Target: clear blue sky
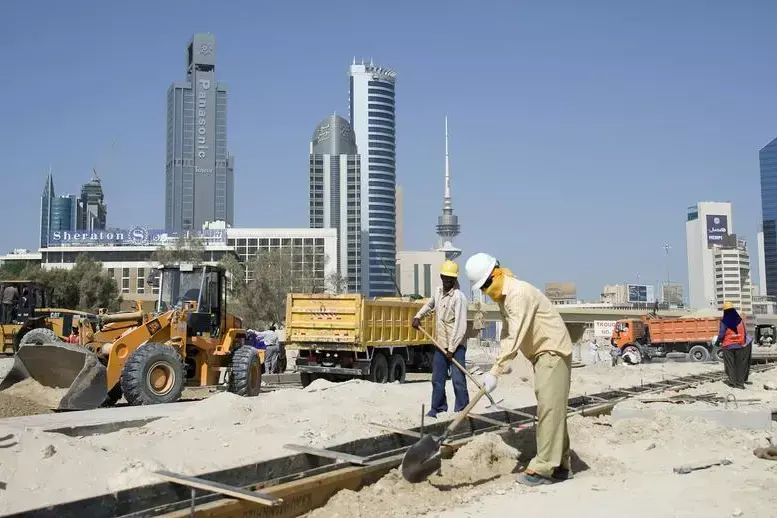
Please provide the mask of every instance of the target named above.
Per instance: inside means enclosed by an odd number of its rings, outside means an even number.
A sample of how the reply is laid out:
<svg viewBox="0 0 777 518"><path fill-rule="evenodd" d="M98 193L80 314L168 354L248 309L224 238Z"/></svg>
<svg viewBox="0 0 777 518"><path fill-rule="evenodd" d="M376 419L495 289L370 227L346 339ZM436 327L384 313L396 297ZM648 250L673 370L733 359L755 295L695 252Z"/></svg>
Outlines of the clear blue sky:
<svg viewBox="0 0 777 518"><path fill-rule="evenodd" d="M686 282L684 221L687 206L701 199L734 202L734 230L750 239L753 258L760 211L758 150L777 134L777 68L774 61L777 2L681 1L437 2L265 2L231 1L4 2L0 30L5 76L0 83L0 173L3 182L0 251L36 245L40 198L48 165L53 167L57 194L75 193L98 165L109 205L109 226L143 224L159 228L164 222L165 95L170 82L185 78L185 47L193 32L211 32L217 37L217 76L229 84L228 141L236 160L236 226L307 227L308 143L315 125L330 112L347 113L349 64L355 55L397 69L398 181L405 189L405 248L422 249L433 246L443 187L443 115L449 114L454 205L463 227L458 243L466 255L480 250L494 253L520 277L541 286L545 281L574 280L582 297L594 297L607 282L659 282L665 278L664 241L672 243L670 277Z"/></svg>

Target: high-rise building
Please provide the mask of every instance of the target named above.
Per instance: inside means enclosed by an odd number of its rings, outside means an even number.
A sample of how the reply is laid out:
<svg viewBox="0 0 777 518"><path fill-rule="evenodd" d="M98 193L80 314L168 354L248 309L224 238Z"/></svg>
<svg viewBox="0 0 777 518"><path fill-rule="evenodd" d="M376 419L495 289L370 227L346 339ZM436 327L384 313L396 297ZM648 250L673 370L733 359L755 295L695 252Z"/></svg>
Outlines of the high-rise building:
<svg viewBox="0 0 777 518"><path fill-rule="evenodd" d="M396 229L395 233L396 237L396 247L397 253L404 250L403 217L403 189L401 185L397 184L396 187L395 206L396 218Z"/></svg>
<svg viewBox="0 0 777 518"><path fill-rule="evenodd" d="M732 234L721 244L715 244L712 249L715 279L715 290L716 294L715 305L716 309L721 309L724 302L731 301L743 314L753 315L752 292L752 285L750 271L750 261L746 242Z"/></svg>
<svg viewBox="0 0 777 518"><path fill-rule="evenodd" d="M174 82L167 91L166 203L165 210L166 228L173 231L201 229L206 222L224 221L231 226L234 222L234 160L227 152L227 88L225 84L217 81L215 75L215 38L209 34L195 34L187 47L187 73L186 82Z"/></svg>
<svg viewBox="0 0 777 518"><path fill-rule="evenodd" d="M62 195L51 198L51 207L49 228L49 232L62 231L71 231L78 230L78 197L75 195Z"/></svg>
<svg viewBox="0 0 777 518"><path fill-rule="evenodd" d="M366 249L370 253L362 255L363 286L362 291L371 296L395 295L396 290L395 275L396 253L396 211L395 202L396 172L395 95L396 73L392 70L369 63L356 64L355 59L350 68L350 123L355 135L361 159L361 219L362 241L367 243Z"/></svg>
<svg viewBox="0 0 777 518"><path fill-rule="evenodd" d="M79 205L78 230L88 230L105 229L107 220L107 206L104 201L104 196L100 179L95 168L91 181L82 185Z"/></svg>
<svg viewBox="0 0 777 518"><path fill-rule="evenodd" d="M444 195L442 213L438 218L438 223L436 228L438 237L438 250L443 251L447 259L453 260L461 254L461 250L457 248L453 245L453 239L460 234L460 226L458 222L458 218L453 212L451 192L451 183L449 159L448 136L448 120L446 115L445 120L445 172Z"/></svg>
<svg viewBox="0 0 777 518"><path fill-rule="evenodd" d="M40 227L39 246L43 247L47 246L50 229L50 222L52 201L55 195L53 181L53 176L50 169L49 170L41 198L40 221Z"/></svg>
<svg viewBox="0 0 777 518"><path fill-rule="evenodd" d="M766 267L764 247L764 233L762 229L757 235L757 253L758 275L759 280L758 287L758 296L767 296L768 292L766 282Z"/></svg>
<svg viewBox="0 0 777 518"><path fill-rule="evenodd" d="M336 115L332 115L321 121L315 130L310 144L309 209L311 228L333 228L337 230L337 256L329 259L337 262L337 271L346 284L348 292L360 292L363 285L362 278L361 186L360 169L360 160L353 131L348 121Z"/></svg>
<svg viewBox="0 0 777 518"><path fill-rule="evenodd" d="M777 137L760 150L759 155L763 242L765 283L766 291L760 295L777 295Z"/></svg>
<svg viewBox="0 0 777 518"><path fill-rule="evenodd" d="M732 208L730 202L700 202L688 208L686 226L686 238L688 267L689 303L690 307L694 309L718 307L713 249L714 245L723 245L727 243L733 233Z"/></svg>

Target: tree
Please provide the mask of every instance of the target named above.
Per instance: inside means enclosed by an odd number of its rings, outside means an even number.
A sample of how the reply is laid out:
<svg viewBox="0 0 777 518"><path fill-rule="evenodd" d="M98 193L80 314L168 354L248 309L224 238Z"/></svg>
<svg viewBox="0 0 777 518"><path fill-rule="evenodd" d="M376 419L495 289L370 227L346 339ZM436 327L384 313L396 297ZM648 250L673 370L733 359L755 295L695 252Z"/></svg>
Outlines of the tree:
<svg viewBox="0 0 777 518"><path fill-rule="evenodd" d="M178 237L171 245L162 246L153 252L151 260L159 263L163 265L170 265L184 263L190 263L196 266L200 265L203 261L203 257L205 250L204 242L199 238L186 235Z"/></svg>
<svg viewBox="0 0 777 518"><path fill-rule="evenodd" d="M117 282L103 270L102 264L83 254L78 257L72 269L43 269L38 265L29 266L19 273L18 278L40 283L47 288L48 306L93 312L100 308L106 308L111 311L115 311L119 309L121 301Z"/></svg>
<svg viewBox="0 0 777 518"><path fill-rule="evenodd" d="M285 321L287 295L292 292L319 293L324 291L324 282L315 272L323 269L323 264L316 264L314 255L303 255L288 249L275 249L267 251L262 251L243 268L235 259L225 257L221 263L231 274L230 302L233 312L242 317L248 327L263 327L272 323L280 324ZM246 270L249 274L250 280L246 282Z"/></svg>
<svg viewBox="0 0 777 518"><path fill-rule="evenodd" d="M348 282L347 278L346 278L335 271L326 276L325 283L326 291L333 294L340 294L348 292Z"/></svg>

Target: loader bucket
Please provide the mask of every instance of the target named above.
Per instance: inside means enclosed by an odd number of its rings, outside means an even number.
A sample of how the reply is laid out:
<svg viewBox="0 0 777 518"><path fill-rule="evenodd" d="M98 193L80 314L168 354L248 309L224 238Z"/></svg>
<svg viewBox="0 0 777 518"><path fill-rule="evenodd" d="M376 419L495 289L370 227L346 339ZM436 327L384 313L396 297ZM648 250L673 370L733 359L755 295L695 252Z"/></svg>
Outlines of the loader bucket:
<svg viewBox="0 0 777 518"><path fill-rule="evenodd" d="M95 354L86 348L61 342L40 345L30 344L21 346L15 356L13 366L0 385L0 391L30 377L45 387L69 389L61 399L57 410L86 410L100 407L107 399L107 381L106 370Z"/></svg>

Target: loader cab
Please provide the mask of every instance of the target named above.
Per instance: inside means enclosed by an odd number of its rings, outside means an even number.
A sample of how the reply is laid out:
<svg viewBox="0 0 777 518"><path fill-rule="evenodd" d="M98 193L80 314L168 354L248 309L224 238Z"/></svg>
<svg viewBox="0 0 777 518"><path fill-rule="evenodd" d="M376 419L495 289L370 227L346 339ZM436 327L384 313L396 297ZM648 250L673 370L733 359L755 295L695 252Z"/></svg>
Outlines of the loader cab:
<svg viewBox="0 0 777 518"><path fill-rule="evenodd" d="M771 347L775 342L776 334L774 325L770 324L761 324L755 326L755 330L754 343L760 347Z"/></svg>
<svg viewBox="0 0 777 518"><path fill-rule="evenodd" d="M187 318L188 336L193 337L220 337L226 323L226 287L224 269L213 266L197 266L183 264L161 268L160 287L160 294L158 302L158 312L165 312L175 308L182 308L186 305L190 308Z"/></svg>
<svg viewBox="0 0 777 518"><path fill-rule="evenodd" d="M2 294L6 287L11 286L15 287L18 293L18 300L10 315L10 322L4 322L0 321L0 324L22 324L34 316L35 308L46 307L46 289L42 284L27 280L9 280L0 282L0 294Z"/></svg>

